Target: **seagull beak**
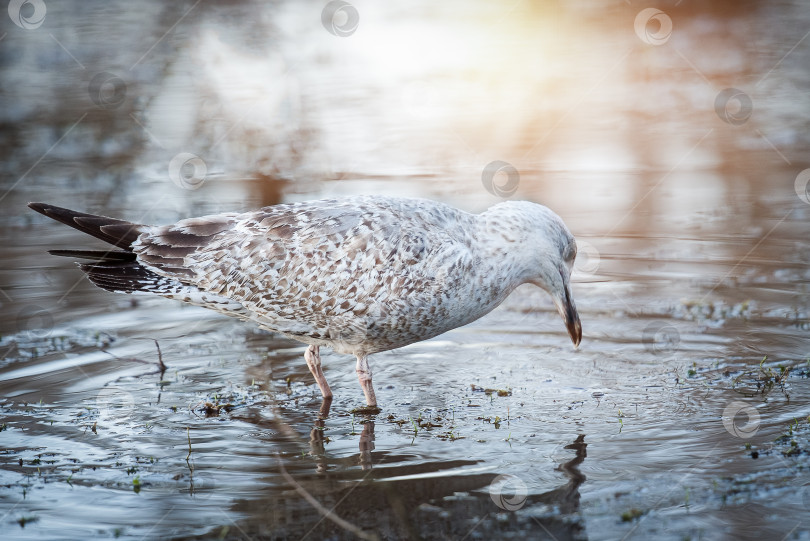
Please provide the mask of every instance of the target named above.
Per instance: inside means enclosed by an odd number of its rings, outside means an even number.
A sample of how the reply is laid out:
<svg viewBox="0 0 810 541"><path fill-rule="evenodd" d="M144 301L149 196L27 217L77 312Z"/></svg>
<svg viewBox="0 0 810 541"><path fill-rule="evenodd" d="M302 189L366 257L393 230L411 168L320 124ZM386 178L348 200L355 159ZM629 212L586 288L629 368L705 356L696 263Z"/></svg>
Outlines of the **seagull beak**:
<svg viewBox="0 0 810 541"><path fill-rule="evenodd" d="M564 296L556 297L554 299L557 309L564 321L570 337L575 347L579 346L582 336L582 331L581 322L571 293L569 284L565 283L563 288Z"/></svg>
<svg viewBox="0 0 810 541"><path fill-rule="evenodd" d="M581 341L582 333L581 321L575 307L572 304L567 307L568 309L565 317L565 321L568 332L575 347L578 347Z"/></svg>

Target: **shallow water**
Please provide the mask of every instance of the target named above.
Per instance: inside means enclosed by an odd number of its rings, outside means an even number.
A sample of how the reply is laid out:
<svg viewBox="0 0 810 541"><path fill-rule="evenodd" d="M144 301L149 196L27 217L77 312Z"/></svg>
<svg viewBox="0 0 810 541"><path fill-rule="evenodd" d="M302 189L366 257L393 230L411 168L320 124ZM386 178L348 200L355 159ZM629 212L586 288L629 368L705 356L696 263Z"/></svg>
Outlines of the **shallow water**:
<svg viewBox="0 0 810 541"><path fill-rule="evenodd" d="M660 47L643 42L632 29L638 9L622 4L607 8L586 2L501 7L480 3L410 4L392 11L357 2L360 24L350 37L332 36L320 23L321 4L239 2L223 7L203 4L71 6L48 3L45 24L26 31L4 18L0 39L2 120L0 305L0 530L3 538L353 539L358 529L383 539L810 539L810 290L810 204L798 186L808 161L808 44L803 40L810 14L800 3L662 7L674 22L672 36ZM515 198L544 202L564 218L581 246L573 286L585 337L574 350L547 295L526 285L491 314L465 328L372 358L380 415L351 413L363 403L351 358L324 352L325 373L336 395L327 415L303 359L302 345L198 308L108 293L91 286L70 261L48 256L47 248L96 246L94 241L24 208L34 199L147 223L168 223L182 217L334 195L360 193L423 196L476 212L503 199L482 185L482 169L494 159L509 162L520 173ZM714 110L719 91L740 87L754 103L750 117L735 109ZM193 152L205 165L205 179L168 172L173 156ZM120 79L95 92L91 82L98 72ZM156 341L167 369L160 373Z"/></svg>

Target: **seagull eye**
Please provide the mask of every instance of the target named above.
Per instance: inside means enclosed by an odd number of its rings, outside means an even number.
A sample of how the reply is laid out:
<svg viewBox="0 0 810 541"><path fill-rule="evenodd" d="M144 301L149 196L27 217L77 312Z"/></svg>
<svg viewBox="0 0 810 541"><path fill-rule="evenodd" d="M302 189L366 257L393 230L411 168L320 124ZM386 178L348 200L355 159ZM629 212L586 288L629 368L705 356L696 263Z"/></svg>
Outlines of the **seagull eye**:
<svg viewBox="0 0 810 541"><path fill-rule="evenodd" d="M566 247L565 254L565 260L568 262L573 262L576 256L577 248L575 243L571 243Z"/></svg>

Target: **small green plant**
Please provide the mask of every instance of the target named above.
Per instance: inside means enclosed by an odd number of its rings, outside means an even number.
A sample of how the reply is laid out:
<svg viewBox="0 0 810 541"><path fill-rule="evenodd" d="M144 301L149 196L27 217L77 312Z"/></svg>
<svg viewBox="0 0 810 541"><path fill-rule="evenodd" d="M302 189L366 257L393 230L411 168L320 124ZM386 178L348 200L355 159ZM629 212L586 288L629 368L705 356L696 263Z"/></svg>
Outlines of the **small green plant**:
<svg viewBox="0 0 810 541"><path fill-rule="evenodd" d="M416 437L418 433L418 428L419 428L418 424L414 419L409 417L410 420L414 431L414 437ZM421 419L421 415L420 413L420 417Z"/></svg>
<svg viewBox="0 0 810 541"><path fill-rule="evenodd" d="M621 514L621 520L624 522L630 522L635 520L639 518L644 515L644 512L636 508L633 508Z"/></svg>

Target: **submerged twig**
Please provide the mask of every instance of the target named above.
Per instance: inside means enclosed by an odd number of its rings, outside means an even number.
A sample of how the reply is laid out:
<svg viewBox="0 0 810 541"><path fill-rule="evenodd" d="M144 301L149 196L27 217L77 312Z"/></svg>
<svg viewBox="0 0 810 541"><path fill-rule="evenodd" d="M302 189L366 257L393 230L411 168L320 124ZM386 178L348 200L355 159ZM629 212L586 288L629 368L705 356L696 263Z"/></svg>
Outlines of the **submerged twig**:
<svg viewBox="0 0 810 541"><path fill-rule="evenodd" d="M192 451L190 436L190 427L187 427L188 452L186 459L187 465L188 465L191 472L193 472L193 467L189 461Z"/></svg>
<svg viewBox="0 0 810 541"><path fill-rule="evenodd" d="M133 357L122 358L109 351L105 349L101 348L100 350L116 359L124 361L132 361L144 364L152 364L152 362ZM162 354L159 344L156 339L153 339L157 348L158 356L158 366L159 372L162 376L166 371L168 367L163 361Z"/></svg>
<svg viewBox="0 0 810 541"><path fill-rule="evenodd" d="M284 466L279 453L277 451L276 455L282 476L296 491L300 495L325 518L330 520L345 530L364 540L378 541L379 538L376 534L367 532L352 524L336 515L332 510L327 509L294 479L287 471Z"/></svg>
<svg viewBox="0 0 810 541"><path fill-rule="evenodd" d="M165 365L163 361L162 354L158 341L155 339L153 339L155 344L157 348L158 356L159 367L162 375L167 369L167 366Z"/></svg>

